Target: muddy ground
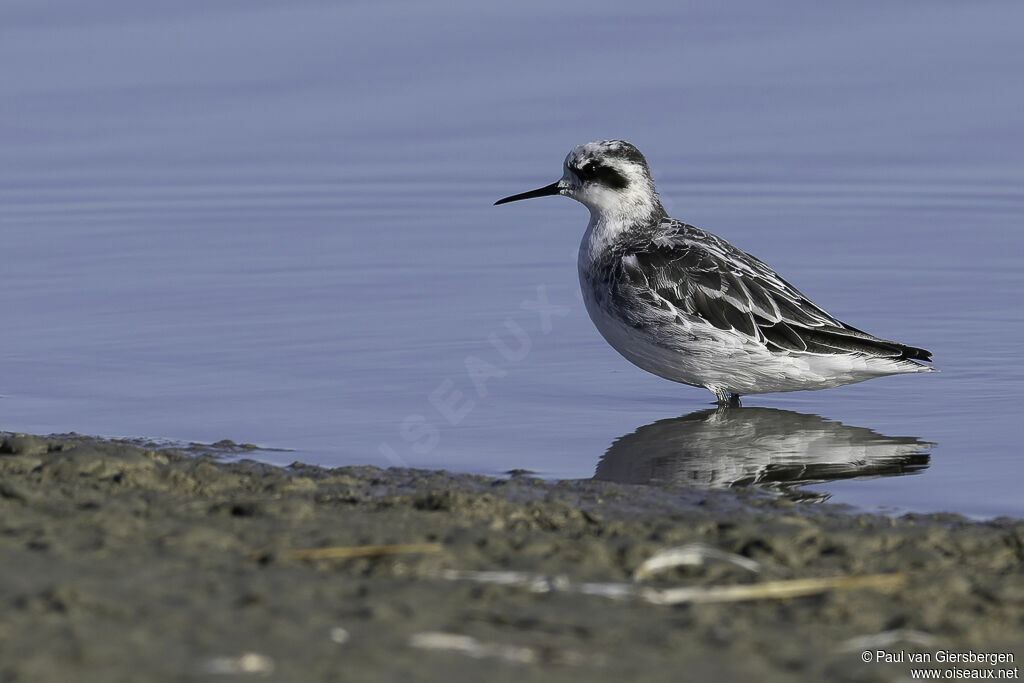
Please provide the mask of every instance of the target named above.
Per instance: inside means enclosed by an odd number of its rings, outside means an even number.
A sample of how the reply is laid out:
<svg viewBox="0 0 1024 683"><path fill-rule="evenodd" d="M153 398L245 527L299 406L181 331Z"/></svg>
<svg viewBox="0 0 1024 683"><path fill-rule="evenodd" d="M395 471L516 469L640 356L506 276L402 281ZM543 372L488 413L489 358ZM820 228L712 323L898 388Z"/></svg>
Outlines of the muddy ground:
<svg viewBox="0 0 1024 683"><path fill-rule="evenodd" d="M959 665L977 669L1017 668L1024 652L1024 521L1005 519L979 523L951 515L888 517L852 513L837 506L804 504L752 493L633 486L591 481L547 482L523 476L500 479L410 469L273 467L252 462L222 462L234 448L178 450L72 436L42 437L2 434L0 449L0 681L270 681L465 680L469 681L906 680L910 664L862 661L863 652L936 652L1013 653L1016 663ZM807 578L894 574L869 587L838 585L809 596L668 605L650 602L656 588L728 586ZM637 582L633 573L661 549L697 543L756 562L716 560L700 566L671 568ZM294 551L340 546L368 556L318 560ZM409 548L350 548L382 544L419 544Z"/></svg>

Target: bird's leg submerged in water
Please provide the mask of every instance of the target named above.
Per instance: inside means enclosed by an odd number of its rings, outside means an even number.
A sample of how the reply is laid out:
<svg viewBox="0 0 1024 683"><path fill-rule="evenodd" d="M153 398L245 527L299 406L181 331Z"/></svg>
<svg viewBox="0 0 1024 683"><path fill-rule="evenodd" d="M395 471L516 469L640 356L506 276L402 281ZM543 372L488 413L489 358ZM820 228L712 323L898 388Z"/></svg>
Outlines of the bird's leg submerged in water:
<svg viewBox="0 0 1024 683"><path fill-rule="evenodd" d="M708 387L716 394L717 404L720 407L740 407L741 405L739 394L729 392L723 388L714 388Z"/></svg>

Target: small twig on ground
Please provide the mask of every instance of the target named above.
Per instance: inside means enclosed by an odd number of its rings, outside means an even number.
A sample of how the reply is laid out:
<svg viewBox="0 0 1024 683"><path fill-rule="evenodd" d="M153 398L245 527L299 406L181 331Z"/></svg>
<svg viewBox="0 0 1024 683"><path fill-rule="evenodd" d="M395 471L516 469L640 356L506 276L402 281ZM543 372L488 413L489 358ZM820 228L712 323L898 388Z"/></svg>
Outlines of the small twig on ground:
<svg viewBox="0 0 1024 683"><path fill-rule="evenodd" d="M869 588L886 591L893 590L903 585L906 579L905 575L900 573L786 580L725 586L689 587L659 590L647 589L641 591L640 597L649 603L666 605L731 602L767 599L785 599L812 595L833 591Z"/></svg>
<svg viewBox="0 0 1024 683"><path fill-rule="evenodd" d="M372 545L344 546L333 546L321 548L303 549L288 551L285 556L290 559L311 559L315 560L330 559L346 559L403 554L429 554L442 552L443 546L439 543L412 543L408 544Z"/></svg>
<svg viewBox="0 0 1024 683"><path fill-rule="evenodd" d="M784 599L807 596L832 591L867 588L886 591L895 589L904 584L907 577L900 573L771 581L749 584L661 589L649 588L621 582L593 583L575 583L563 575L547 575L528 572L504 571L500 572L453 570L444 568L434 575L441 579L513 586L540 593L559 592L601 596L611 599L636 598L649 603L662 605L719 603L767 599Z"/></svg>

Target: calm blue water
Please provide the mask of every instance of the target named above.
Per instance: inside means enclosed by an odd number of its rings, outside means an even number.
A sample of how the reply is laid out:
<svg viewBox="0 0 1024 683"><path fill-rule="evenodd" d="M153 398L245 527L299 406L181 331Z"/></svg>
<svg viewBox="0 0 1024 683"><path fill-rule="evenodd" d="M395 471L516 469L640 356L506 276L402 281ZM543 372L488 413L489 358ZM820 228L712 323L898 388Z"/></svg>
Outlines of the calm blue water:
<svg viewBox="0 0 1024 683"><path fill-rule="evenodd" d="M0 9L0 274L0 429L213 441L228 438L295 450L265 455L276 462L404 464L492 474L522 467L547 476L686 481L706 487L774 480L812 482L811 493L869 508L1023 516L1022 400L1024 140L1020 3L788 3L785 9L750 1L729 4L539 2L482 8L478 3L244 2L179 2L160 10L124 0L93 4L7 0ZM893 377L824 392L753 397L725 421L705 414L711 394L649 376L621 359L594 331L576 290L575 251L588 217L583 207L561 197L492 208L495 198L550 183L572 145L609 136L629 139L645 152L670 214L723 236L768 262L832 314L870 332L933 350L941 375ZM490 336L512 348L502 356Z"/></svg>

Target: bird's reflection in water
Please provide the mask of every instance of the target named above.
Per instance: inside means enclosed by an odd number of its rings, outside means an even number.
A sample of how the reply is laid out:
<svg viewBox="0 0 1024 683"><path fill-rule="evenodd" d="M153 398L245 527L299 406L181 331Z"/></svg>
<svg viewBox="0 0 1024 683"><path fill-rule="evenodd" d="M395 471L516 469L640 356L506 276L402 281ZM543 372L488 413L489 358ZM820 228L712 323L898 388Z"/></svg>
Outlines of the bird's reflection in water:
<svg viewBox="0 0 1024 683"><path fill-rule="evenodd" d="M849 478L891 476L918 473L928 467L930 457L928 452L935 444L912 437L887 437L866 428L853 427L815 415L775 409L735 407L703 410L680 417L654 422L616 440L598 463L594 479L640 484L672 484L703 488L720 488L754 486L779 492L795 499L821 501L829 498L829 494L800 491L800 486Z"/></svg>

